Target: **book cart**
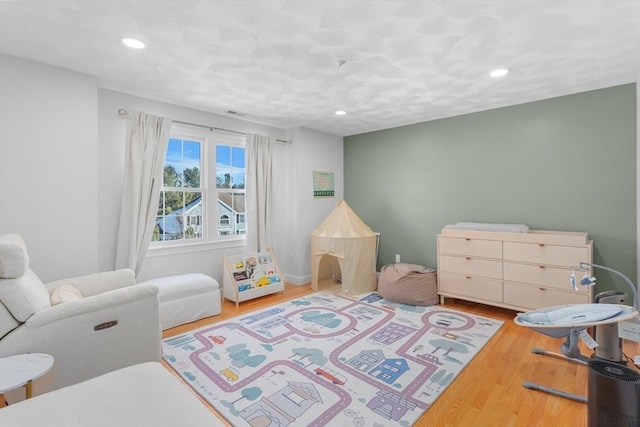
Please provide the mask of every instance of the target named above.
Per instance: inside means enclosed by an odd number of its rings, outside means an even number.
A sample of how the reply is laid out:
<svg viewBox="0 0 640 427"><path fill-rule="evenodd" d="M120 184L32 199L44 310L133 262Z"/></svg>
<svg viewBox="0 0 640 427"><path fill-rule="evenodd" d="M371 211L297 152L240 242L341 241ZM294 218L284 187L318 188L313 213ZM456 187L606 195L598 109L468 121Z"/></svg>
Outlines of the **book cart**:
<svg viewBox="0 0 640 427"><path fill-rule="evenodd" d="M284 281L282 273L275 257L271 249L265 251L246 254L242 255L224 256L223 297L236 302L236 307L242 302L262 296L284 291Z"/></svg>

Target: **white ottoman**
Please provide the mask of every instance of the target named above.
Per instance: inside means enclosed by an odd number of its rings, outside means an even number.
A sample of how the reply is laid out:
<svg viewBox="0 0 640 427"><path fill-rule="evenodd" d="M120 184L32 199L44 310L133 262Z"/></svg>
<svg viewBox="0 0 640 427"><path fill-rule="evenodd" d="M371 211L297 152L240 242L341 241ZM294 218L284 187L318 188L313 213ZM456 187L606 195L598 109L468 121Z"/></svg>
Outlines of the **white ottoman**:
<svg viewBox="0 0 640 427"><path fill-rule="evenodd" d="M221 295L218 282L211 277L200 273L191 273L154 279L144 282L156 284L159 288L159 306L160 320L163 330L221 313Z"/></svg>

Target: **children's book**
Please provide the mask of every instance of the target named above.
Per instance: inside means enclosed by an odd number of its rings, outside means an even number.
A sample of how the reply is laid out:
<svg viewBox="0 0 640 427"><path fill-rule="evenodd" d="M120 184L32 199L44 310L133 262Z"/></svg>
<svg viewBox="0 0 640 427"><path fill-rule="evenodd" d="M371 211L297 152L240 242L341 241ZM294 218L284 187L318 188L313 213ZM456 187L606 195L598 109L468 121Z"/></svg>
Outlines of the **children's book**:
<svg viewBox="0 0 640 427"><path fill-rule="evenodd" d="M245 257L243 261L247 275L247 278L250 279L254 278L258 272L257 270L258 268L258 260L257 256L251 255Z"/></svg>

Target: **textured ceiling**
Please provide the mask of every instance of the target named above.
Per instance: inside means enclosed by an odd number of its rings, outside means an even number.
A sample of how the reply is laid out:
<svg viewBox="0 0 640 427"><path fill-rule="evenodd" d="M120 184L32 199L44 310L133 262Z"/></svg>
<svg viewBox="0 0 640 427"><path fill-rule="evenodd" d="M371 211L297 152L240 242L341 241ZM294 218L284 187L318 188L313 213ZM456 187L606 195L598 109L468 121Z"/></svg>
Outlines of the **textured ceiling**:
<svg viewBox="0 0 640 427"><path fill-rule="evenodd" d="M221 114L231 110L247 113L246 119L286 128L300 126L344 136L637 81L640 67L640 0L606 1L170 1L0 1L0 52L97 76L100 87ZM120 43L121 36L134 36L146 41L148 48L138 51L127 49ZM502 67L512 69L509 75L501 79L490 79L487 72ZM333 113L340 108L349 114L338 117Z"/></svg>

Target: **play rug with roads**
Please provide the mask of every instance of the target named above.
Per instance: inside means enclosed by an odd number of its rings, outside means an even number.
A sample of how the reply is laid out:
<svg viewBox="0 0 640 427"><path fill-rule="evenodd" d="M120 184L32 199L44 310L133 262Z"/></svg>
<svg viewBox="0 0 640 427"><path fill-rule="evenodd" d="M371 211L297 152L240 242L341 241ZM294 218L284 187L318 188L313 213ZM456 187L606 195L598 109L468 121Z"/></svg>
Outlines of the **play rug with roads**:
<svg viewBox="0 0 640 427"><path fill-rule="evenodd" d="M499 329L501 321L447 309L440 306L420 307L388 302L374 292L357 300L333 294L316 293L231 319L163 340L164 359L206 400L234 426L380 426L391 425L410 426L420 417Z"/></svg>

